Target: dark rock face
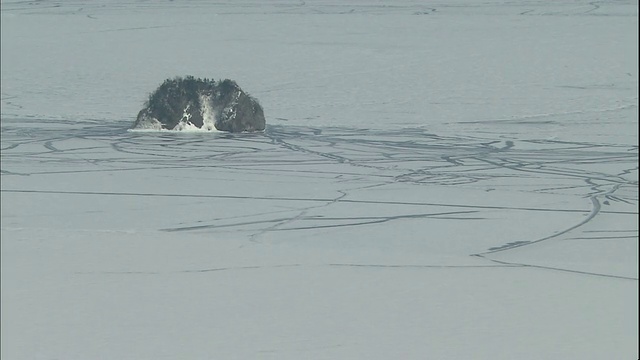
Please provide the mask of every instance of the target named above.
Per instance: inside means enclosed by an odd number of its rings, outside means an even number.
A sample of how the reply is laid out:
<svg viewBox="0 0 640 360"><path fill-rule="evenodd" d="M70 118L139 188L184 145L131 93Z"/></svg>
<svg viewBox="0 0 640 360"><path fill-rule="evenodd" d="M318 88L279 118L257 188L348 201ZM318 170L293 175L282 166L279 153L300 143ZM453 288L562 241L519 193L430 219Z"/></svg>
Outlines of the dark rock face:
<svg viewBox="0 0 640 360"><path fill-rule="evenodd" d="M246 93L233 81L228 79L220 81L196 78L189 76L183 78L178 77L164 81L156 91L151 94L143 109L139 112L133 129L161 129L180 130L194 127L207 130L218 130L232 132L246 132L261 131L265 129L265 120L263 110L257 100Z"/></svg>

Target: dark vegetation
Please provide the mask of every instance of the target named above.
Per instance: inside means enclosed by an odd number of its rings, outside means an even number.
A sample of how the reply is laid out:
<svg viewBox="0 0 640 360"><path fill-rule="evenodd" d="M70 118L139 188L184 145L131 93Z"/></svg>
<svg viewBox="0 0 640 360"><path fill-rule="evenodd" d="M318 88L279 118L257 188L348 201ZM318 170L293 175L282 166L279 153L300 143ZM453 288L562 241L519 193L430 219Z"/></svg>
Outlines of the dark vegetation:
<svg viewBox="0 0 640 360"><path fill-rule="evenodd" d="M265 126L264 112L258 101L241 90L237 83L228 79L218 81L206 78L196 78L191 76L166 79L149 97L144 108L139 113L134 128L151 119L157 119L165 129L172 129L181 122L188 122L200 128L204 122L203 116L206 106L213 110L216 120L215 127L219 130L235 132L264 130Z"/></svg>

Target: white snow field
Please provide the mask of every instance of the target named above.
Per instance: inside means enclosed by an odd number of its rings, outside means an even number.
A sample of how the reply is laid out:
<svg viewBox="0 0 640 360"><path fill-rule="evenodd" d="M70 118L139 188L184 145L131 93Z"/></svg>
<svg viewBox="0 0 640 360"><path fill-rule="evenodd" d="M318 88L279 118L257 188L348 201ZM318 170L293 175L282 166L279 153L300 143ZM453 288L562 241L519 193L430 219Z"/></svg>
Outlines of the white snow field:
<svg viewBox="0 0 640 360"><path fill-rule="evenodd" d="M271 1L1 0L1 358L9 359L637 359L638 351L638 1L523 1L461 0L439 2L363 0ZM236 135L218 132L128 132L149 93L167 78L179 75L232 79L261 102L269 125L265 133Z"/></svg>

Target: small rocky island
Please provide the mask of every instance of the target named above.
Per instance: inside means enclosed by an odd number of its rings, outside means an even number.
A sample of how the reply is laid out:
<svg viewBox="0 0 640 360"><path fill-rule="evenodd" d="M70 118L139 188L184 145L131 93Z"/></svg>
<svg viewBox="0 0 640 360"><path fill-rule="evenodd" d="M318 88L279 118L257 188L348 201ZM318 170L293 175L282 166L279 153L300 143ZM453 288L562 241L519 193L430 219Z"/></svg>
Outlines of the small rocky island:
<svg viewBox="0 0 640 360"><path fill-rule="evenodd" d="M261 131L265 129L265 119L262 107L257 100L246 93L233 81L228 79L218 81L187 76L165 80L150 96L144 107L138 114L132 129L180 130L197 128L204 130L217 130L231 132L248 132Z"/></svg>

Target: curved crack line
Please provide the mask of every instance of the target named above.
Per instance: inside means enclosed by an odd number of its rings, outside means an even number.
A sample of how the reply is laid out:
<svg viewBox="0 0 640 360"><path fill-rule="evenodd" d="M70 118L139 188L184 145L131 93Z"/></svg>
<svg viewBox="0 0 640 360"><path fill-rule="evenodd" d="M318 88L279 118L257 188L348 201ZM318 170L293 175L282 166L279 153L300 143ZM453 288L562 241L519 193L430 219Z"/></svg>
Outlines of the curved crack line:
<svg viewBox="0 0 640 360"><path fill-rule="evenodd" d="M635 277L624 276L599 273L584 271L567 269L563 268L522 263L503 261L489 258L480 254L474 254L470 256L478 257L499 264L506 266L519 267L526 267L542 269L558 271L578 274L594 276L627 280L631 280L638 281L639 279Z"/></svg>
<svg viewBox="0 0 640 360"><path fill-rule="evenodd" d="M601 209L601 205L597 197L602 195L607 196L612 194L622 185L616 184L607 192L589 196L592 203L592 208L587 217L582 221L575 225L554 234L532 241L514 242L507 246L501 247L497 249L491 250L485 252L473 254L470 256L477 256L495 253L514 249L520 247L532 245L538 243L558 237L586 224L599 214ZM591 181L587 178L587 182Z"/></svg>
<svg viewBox="0 0 640 360"><path fill-rule="evenodd" d="M559 271L594 276L638 281L638 278L627 276L615 275L568 269L556 267L503 261L490 258L486 255L531 245L554 238L567 233L589 222L600 212L601 206L597 196L608 196L614 193L622 184L616 184L609 190L603 193L592 195L589 197L593 205L592 209L587 218L575 225L555 234L533 241L519 242L515 242L508 246L493 250L481 253L471 254L470 256L478 257L498 264L519 266ZM587 183L592 184L591 179L586 179ZM594 188L598 186L599 185L595 185Z"/></svg>

